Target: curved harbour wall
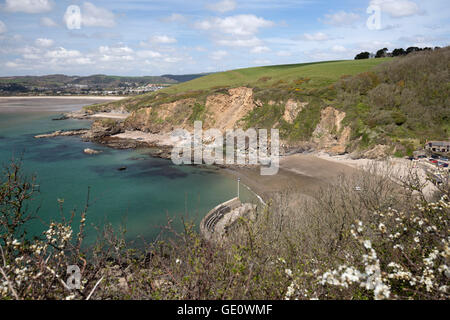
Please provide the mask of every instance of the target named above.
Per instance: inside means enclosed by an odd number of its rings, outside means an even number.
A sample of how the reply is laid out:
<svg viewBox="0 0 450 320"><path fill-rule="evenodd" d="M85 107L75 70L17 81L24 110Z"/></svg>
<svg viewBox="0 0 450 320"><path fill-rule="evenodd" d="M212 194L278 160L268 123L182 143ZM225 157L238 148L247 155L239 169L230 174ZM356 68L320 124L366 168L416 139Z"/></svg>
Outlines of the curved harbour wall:
<svg viewBox="0 0 450 320"><path fill-rule="evenodd" d="M220 204L210 211L202 220L200 224L200 233L209 241L217 241L226 236L227 232L235 223L239 218L246 215L250 212L256 210L256 205L248 203L242 203L239 198L234 198L230 200Z"/></svg>

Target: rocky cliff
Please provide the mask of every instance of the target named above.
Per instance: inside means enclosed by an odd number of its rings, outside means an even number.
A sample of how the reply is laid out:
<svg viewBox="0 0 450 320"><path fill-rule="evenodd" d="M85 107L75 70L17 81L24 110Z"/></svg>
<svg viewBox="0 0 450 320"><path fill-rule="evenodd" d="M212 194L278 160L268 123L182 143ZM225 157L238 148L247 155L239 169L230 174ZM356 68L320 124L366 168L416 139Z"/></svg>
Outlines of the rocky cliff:
<svg viewBox="0 0 450 320"><path fill-rule="evenodd" d="M253 89L245 87L238 87L240 88L229 89L227 94L217 94L206 97L206 113L208 116L206 123L207 126L216 128L220 130L232 129L238 127L243 117L245 116L256 107L253 95Z"/></svg>
<svg viewBox="0 0 450 320"><path fill-rule="evenodd" d="M345 127L342 123L346 116L345 112L341 112L331 107L327 107L321 111L320 121L313 133L312 141L317 144L317 148L332 154L344 154L347 150L347 146L350 141L350 137L351 131L350 127Z"/></svg>
<svg viewBox="0 0 450 320"><path fill-rule="evenodd" d="M278 118L273 121L273 127L281 129L286 126L294 128L297 120L301 116L301 112L310 108L309 103L290 98L279 101L271 100L265 104L259 99L255 99L254 89L246 87L238 87L205 96L203 100L196 98L183 98L170 102L157 104L150 101L148 106L131 112L129 116L123 121L94 121L91 131L83 136L87 139L103 142L113 146L118 144L117 139L125 135L117 135L126 132L141 132L149 135L168 136L175 129L180 128L192 131L194 121L199 120L203 121L203 129L215 128L224 132L229 129L246 128L246 118L249 114L262 108L266 105L279 111ZM351 128L342 124L346 114L332 107L327 107L320 111L320 118L311 137L303 142L313 146L313 148L335 154L345 153L350 140ZM293 144L286 141L282 141L284 147L289 151L289 146L298 146L298 141ZM112 112L101 107L97 112ZM142 138L138 140L154 141L155 140ZM120 106L120 110L124 110L124 106ZM90 116L95 115L91 110ZM136 145L134 140L131 147ZM124 147L122 142L119 146Z"/></svg>

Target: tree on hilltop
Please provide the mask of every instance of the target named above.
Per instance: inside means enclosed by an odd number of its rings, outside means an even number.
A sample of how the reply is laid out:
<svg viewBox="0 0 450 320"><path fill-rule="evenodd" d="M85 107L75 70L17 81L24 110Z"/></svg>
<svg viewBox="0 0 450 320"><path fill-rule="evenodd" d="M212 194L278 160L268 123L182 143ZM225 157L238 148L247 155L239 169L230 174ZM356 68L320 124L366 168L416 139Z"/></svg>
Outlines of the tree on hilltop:
<svg viewBox="0 0 450 320"><path fill-rule="evenodd" d="M355 60L365 59L369 59L370 55L370 53L368 52L363 52L359 53L357 56L356 54Z"/></svg>

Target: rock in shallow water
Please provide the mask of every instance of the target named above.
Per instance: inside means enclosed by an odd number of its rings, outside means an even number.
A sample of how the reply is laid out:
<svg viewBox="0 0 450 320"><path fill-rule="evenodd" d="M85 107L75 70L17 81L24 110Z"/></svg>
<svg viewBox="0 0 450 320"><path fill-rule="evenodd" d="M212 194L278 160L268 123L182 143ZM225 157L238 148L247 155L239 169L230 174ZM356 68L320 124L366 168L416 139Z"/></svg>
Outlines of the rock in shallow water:
<svg viewBox="0 0 450 320"><path fill-rule="evenodd" d="M90 130L84 129L78 129L74 130L65 130L67 131L59 130L52 133L47 134L43 134L34 136L34 138L38 139L47 138L51 138L61 136L70 136L81 135L85 134Z"/></svg>
<svg viewBox="0 0 450 320"><path fill-rule="evenodd" d="M66 115L64 114L63 114L58 117L51 119L54 121L66 120L70 118Z"/></svg>
<svg viewBox="0 0 450 320"><path fill-rule="evenodd" d="M85 151L84 152L85 154L94 155L101 153L102 151L90 149L91 148L87 148L83 150Z"/></svg>

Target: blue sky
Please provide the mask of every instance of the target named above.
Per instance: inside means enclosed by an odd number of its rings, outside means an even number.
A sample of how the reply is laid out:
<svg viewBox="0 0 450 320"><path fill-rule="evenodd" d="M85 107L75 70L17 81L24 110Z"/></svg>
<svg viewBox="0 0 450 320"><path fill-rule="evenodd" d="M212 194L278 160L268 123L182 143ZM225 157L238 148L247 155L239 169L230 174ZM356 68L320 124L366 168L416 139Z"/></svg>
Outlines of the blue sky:
<svg viewBox="0 0 450 320"><path fill-rule="evenodd" d="M374 52L378 49L414 46L445 46L449 44L450 34L450 2L446 0L415 1L411 0L348 0L336 1L314 0L190 0L136 0L132 1L102 0L81 1L75 0L0 0L0 75L38 75L60 73L72 75L108 74L121 75L141 75L182 74L219 71L252 66L344 59L353 59L356 54L362 51ZM367 21L371 14L366 12L370 5L380 11L380 23L375 29L367 27ZM80 12L79 19L73 19L73 14L67 16L66 11L71 4L77 6ZM73 21L79 21L79 29L73 29Z"/></svg>

